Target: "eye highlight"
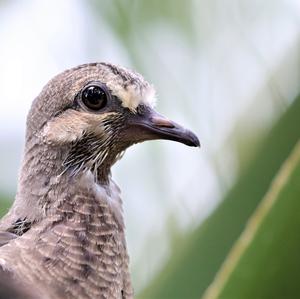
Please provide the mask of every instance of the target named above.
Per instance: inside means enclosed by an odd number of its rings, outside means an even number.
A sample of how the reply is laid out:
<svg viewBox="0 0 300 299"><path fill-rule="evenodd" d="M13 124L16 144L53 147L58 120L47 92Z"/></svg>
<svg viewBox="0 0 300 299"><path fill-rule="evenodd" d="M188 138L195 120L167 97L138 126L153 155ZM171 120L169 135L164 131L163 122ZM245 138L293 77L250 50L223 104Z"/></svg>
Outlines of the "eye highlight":
<svg viewBox="0 0 300 299"><path fill-rule="evenodd" d="M108 98L108 94L106 90L102 87L98 85L90 85L86 87L82 91L81 95L81 99L84 106L90 110L94 111L98 111L105 107L107 103Z"/></svg>

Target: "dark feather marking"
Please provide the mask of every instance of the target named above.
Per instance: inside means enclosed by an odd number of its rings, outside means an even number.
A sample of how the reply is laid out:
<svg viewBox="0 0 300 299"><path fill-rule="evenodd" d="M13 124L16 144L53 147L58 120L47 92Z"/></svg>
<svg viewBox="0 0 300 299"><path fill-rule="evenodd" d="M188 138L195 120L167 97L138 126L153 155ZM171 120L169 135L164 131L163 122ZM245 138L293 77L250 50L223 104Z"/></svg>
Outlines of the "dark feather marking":
<svg viewBox="0 0 300 299"><path fill-rule="evenodd" d="M52 258L45 256L42 258L42 262L47 265L51 264L52 260Z"/></svg>
<svg viewBox="0 0 300 299"><path fill-rule="evenodd" d="M15 234L19 236L23 235L25 233L31 228L32 224L32 222L27 220L26 218L22 219L19 219L12 224L11 228L8 229L8 232Z"/></svg>
<svg viewBox="0 0 300 299"><path fill-rule="evenodd" d="M85 132L80 140L73 143L72 147L63 163L65 171L69 170L71 176L75 176L79 173L86 170L91 170L97 182L107 183L110 172L110 168L120 157L119 153L126 149L129 144L118 144L118 132L122 127L124 123L124 116L119 114L106 119L102 121L103 131L104 132L97 135L94 133Z"/></svg>
<svg viewBox="0 0 300 299"><path fill-rule="evenodd" d="M76 238L79 242L81 246L85 246L88 245L88 239L85 231L75 231L74 234Z"/></svg>
<svg viewBox="0 0 300 299"><path fill-rule="evenodd" d="M93 269L88 264L84 264L82 267L82 269L81 274L82 274L84 278L88 278L88 276L92 273Z"/></svg>
<svg viewBox="0 0 300 299"><path fill-rule="evenodd" d="M79 282L77 278L72 277L68 277L67 279L70 283L75 285L79 283L77 282Z"/></svg>
<svg viewBox="0 0 300 299"><path fill-rule="evenodd" d="M81 254L82 258L83 256L84 264L81 265L81 275L85 278L86 278L94 271L90 265L92 263L95 261L95 255L87 250L86 249L90 242L89 241L87 237L86 231L76 231L74 234L80 246Z"/></svg>

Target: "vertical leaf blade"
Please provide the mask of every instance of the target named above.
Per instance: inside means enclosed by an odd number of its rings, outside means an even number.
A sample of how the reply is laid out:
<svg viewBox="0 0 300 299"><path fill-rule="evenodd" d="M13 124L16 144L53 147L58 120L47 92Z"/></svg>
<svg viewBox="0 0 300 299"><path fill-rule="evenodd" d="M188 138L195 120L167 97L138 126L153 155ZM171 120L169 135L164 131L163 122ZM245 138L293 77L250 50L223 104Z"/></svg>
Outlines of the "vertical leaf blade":
<svg viewBox="0 0 300 299"><path fill-rule="evenodd" d="M300 293L299 276L300 278L300 261L299 257L300 245L300 237L299 233L300 221L300 142L299 142L296 147L279 172L269 191L251 218L245 230L231 251L222 268L219 272L214 282L205 294L204 299L227 298L294 298L299 297Z"/></svg>

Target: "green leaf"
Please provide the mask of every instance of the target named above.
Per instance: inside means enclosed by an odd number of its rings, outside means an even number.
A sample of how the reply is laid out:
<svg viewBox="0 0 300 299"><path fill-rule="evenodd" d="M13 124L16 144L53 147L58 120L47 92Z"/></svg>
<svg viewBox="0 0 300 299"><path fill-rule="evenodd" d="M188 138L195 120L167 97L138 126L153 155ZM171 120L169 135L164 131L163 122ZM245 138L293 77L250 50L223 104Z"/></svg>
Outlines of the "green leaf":
<svg viewBox="0 0 300 299"><path fill-rule="evenodd" d="M219 272L214 282L207 291L203 299L228 298L299 298L300 294L300 286L299 282L300 272L300 261L299 257L300 247L300 236L299 232L300 222L300 141L279 172L269 191L250 219L245 230L231 251L223 266Z"/></svg>
<svg viewBox="0 0 300 299"><path fill-rule="evenodd" d="M210 285L232 246L242 232L248 220L267 191L272 180L300 137L299 123L300 115L300 97L298 97L265 137L249 165L239 176L235 185L212 215L197 229L186 238L185 242L176 245L176 249L166 266L140 295L139 298L151 299L184 298L195 298L199 299L206 289Z"/></svg>

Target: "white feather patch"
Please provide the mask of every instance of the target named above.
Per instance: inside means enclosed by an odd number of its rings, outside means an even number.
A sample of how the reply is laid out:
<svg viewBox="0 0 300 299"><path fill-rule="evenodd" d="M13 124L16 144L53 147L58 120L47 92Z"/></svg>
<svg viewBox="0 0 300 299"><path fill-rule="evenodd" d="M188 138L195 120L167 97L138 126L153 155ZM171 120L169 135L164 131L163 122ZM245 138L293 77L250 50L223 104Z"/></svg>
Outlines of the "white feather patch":
<svg viewBox="0 0 300 299"><path fill-rule="evenodd" d="M125 68L117 66L121 74L123 71L123 77L111 71L110 67L107 67L105 74L105 80L103 80L111 91L113 95L117 96L122 102L122 106L129 109L134 112L140 104L144 104L153 108L156 102L155 90L153 86L146 81L141 75L135 72Z"/></svg>
<svg viewBox="0 0 300 299"><path fill-rule="evenodd" d="M149 87L144 89L138 88L140 87L133 85L131 85L126 88L127 89L120 87L119 88L114 90L113 93L121 100L122 104L122 106L131 110L132 111L136 111L137 107L141 104L143 104L147 105L151 107L154 107L156 101L155 96L155 92L153 88L149 85Z"/></svg>

